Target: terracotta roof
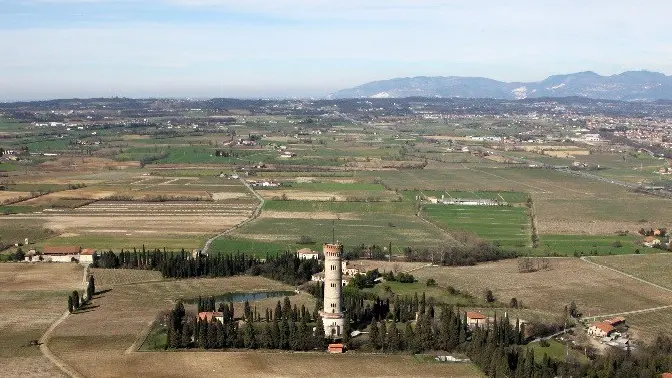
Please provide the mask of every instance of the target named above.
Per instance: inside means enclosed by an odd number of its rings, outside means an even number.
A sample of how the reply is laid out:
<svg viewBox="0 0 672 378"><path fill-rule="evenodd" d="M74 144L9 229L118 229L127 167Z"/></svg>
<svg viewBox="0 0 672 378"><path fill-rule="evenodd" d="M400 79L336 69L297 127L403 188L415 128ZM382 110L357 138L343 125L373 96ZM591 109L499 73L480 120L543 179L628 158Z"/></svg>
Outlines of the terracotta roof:
<svg viewBox="0 0 672 378"><path fill-rule="evenodd" d="M82 255L93 255L95 252L95 250L91 248L85 248L87 249L82 249L80 253Z"/></svg>
<svg viewBox="0 0 672 378"><path fill-rule="evenodd" d="M608 334L614 331L615 329L612 325L604 322L598 322L591 325L603 331Z"/></svg>
<svg viewBox="0 0 672 378"><path fill-rule="evenodd" d="M478 312L467 312L466 314L468 319L487 319L487 316L484 315Z"/></svg>
<svg viewBox="0 0 672 378"><path fill-rule="evenodd" d="M604 324L605 323L612 325L616 325L625 322L626 319L623 317L615 317L615 318L604 320Z"/></svg>
<svg viewBox="0 0 672 378"><path fill-rule="evenodd" d="M78 246L46 246L44 247L44 251L43 253L47 255L59 255L76 254L80 253L81 248Z"/></svg>
<svg viewBox="0 0 672 378"><path fill-rule="evenodd" d="M672 373L667 372L662 374L662 378L672 378Z"/></svg>
<svg viewBox="0 0 672 378"><path fill-rule="evenodd" d="M343 348L344 346L344 344L340 343L335 343L333 344L329 344L329 348Z"/></svg>
<svg viewBox="0 0 672 378"><path fill-rule="evenodd" d="M224 316L222 312L199 312L198 317L202 320L206 320L209 322L211 322L213 318L220 317Z"/></svg>

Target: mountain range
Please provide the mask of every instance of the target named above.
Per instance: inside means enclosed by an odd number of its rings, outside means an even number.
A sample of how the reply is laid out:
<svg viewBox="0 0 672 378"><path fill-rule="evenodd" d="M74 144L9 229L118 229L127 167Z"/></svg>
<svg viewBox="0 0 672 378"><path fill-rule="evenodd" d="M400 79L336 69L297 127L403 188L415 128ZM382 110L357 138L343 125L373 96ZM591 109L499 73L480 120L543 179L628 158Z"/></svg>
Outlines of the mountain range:
<svg viewBox="0 0 672 378"><path fill-rule="evenodd" d="M609 76L603 76L591 71L560 75L554 75L537 82L505 82L479 77L437 76L429 77L425 76L401 78L370 82L353 88L341 90L330 95L330 98L384 98L431 97L448 98L452 97L473 98L518 99L548 97L567 97L574 96L598 99L636 101L672 100L672 77L661 73L642 70L644 71L629 71Z"/></svg>

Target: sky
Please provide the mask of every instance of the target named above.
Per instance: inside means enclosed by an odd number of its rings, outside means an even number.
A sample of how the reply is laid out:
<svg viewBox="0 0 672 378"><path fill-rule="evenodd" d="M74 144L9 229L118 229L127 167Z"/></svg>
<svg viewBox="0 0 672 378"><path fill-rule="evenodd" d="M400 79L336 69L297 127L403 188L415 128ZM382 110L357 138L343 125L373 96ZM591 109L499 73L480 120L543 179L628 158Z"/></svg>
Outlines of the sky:
<svg viewBox="0 0 672 378"><path fill-rule="evenodd" d="M550 75L591 70L603 75L643 69L672 74L672 28L668 27L672 4L667 0L540 0L159 0L0 0L0 101L100 96L209 98L216 97L266 98L271 97L317 97L371 81L410 76L481 76L506 81L539 81Z"/></svg>

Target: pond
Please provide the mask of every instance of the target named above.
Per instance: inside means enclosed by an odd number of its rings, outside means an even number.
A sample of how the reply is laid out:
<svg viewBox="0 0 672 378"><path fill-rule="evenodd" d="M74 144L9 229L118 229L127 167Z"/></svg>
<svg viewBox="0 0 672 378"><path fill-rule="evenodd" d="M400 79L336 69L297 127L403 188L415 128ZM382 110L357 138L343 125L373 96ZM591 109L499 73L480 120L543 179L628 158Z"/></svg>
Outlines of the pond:
<svg viewBox="0 0 672 378"><path fill-rule="evenodd" d="M231 302L243 302L248 301L248 302L261 300L269 298L291 296L296 293L292 291L271 291L267 292L242 292L228 293L214 296L217 305L222 302L226 303ZM186 304L198 304L198 298L188 298L182 300ZM213 296L202 296L202 299L209 298Z"/></svg>

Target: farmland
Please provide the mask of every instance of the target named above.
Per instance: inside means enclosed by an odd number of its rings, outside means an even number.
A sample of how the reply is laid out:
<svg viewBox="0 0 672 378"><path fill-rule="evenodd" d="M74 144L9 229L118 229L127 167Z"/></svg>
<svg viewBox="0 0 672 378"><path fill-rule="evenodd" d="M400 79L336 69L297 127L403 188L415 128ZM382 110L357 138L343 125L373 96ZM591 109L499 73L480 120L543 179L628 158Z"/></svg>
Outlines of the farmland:
<svg viewBox="0 0 672 378"><path fill-rule="evenodd" d="M423 215L428 219L446 231L459 230L472 232L485 239L500 245L508 247L522 247L530 245L531 241L530 221L525 207L495 206L472 206L442 205L423 205Z"/></svg>
<svg viewBox="0 0 672 378"><path fill-rule="evenodd" d="M604 265L664 287L672 289L672 275L669 273L672 268L672 255L668 253L659 253L661 254L637 255L609 256L590 257L591 261Z"/></svg>
<svg viewBox="0 0 672 378"><path fill-rule="evenodd" d="M124 353L160 311L170 308L168 301L181 297L191 297L240 291L287 290L291 287L258 277L237 277L222 279L203 279L183 281L165 281L130 284L146 280L134 275L129 277L123 270L100 271L96 269L95 274L101 283L106 282L111 284L101 285L101 289L110 291L94 299L97 306L94 311L73 314L58 327L50 342L50 350L84 376L132 376L141 374L145 376L171 376L176 369L187 371L189 376L197 376L205 374L239 374L247 376L291 375L312 376L319 371L316 366L332 365L339 376L351 369L351 374L357 375L367 370L388 376L414 376L420 368L425 376L480 377L480 372L469 364L447 365L417 362L410 356L375 356L354 354L339 356L309 353L239 352L212 353L194 352L166 353ZM275 300L267 300L269 306L275 306ZM100 362L95 364L86 363L92 359ZM156 279L150 273L147 280ZM146 298L142 301L134 300L139 297ZM305 305L312 309L311 302ZM320 369L320 377L325 375ZM366 360L366 364L357 362Z"/></svg>
<svg viewBox="0 0 672 378"><path fill-rule="evenodd" d="M3 376L27 376L62 377L61 372L44 357L37 346L29 346L29 341L39 339L52 322L62 315L66 308L64 304L68 294L74 289L80 289L82 280L82 267L74 264L15 264L5 263L0 265L0 332L3 336L0 340L0 363L3 367Z"/></svg>
<svg viewBox="0 0 672 378"><path fill-rule="evenodd" d="M460 290L464 290L476 296L482 296L485 289L491 289L498 300L506 303L513 297L523 301L526 307L552 313L561 314L565 305L574 300L584 315L608 314L668 305L672 305L672 293L623 276L619 273L603 269L575 258L552 258L550 263L552 269L528 273L519 273L516 260L508 260L483 264L472 267L427 267L413 272L414 276L420 280L434 278L439 285L451 285ZM604 296L604 290L619 292L620 296Z"/></svg>

